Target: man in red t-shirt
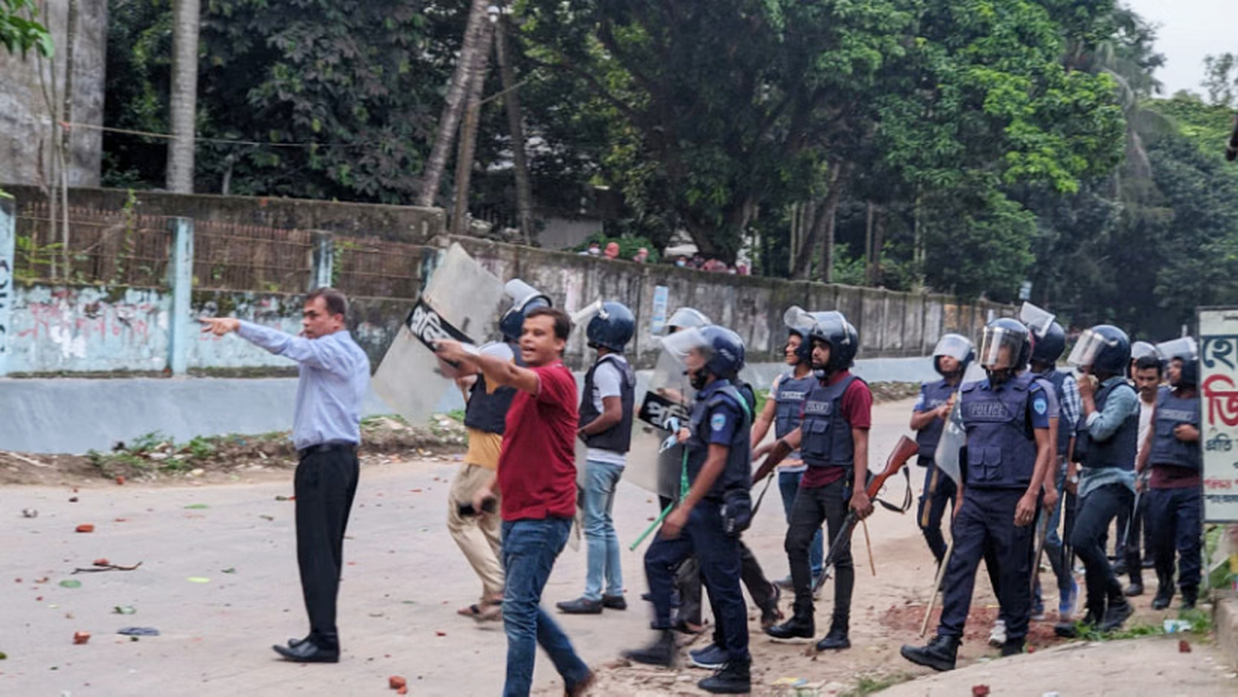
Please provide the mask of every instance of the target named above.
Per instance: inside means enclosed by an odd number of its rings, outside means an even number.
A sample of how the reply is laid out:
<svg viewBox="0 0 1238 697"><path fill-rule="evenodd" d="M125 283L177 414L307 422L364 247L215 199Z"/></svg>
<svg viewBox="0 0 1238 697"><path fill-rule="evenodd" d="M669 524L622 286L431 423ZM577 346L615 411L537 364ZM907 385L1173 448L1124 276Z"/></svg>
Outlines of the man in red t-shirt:
<svg viewBox="0 0 1238 697"><path fill-rule="evenodd" d="M754 476L754 481L767 475L787 454L798 449L807 466L794 501L785 542L796 596L793 616L784 623L765 629L772 638L784 640L813 638L815 634L813 584L809 560L810 543L824 521L828 526L829 554L835 573L835 596L830 631L816 645L817 650L849 648L849 613L855 577L848 539L836 540L850 509L862 520L874 510L866 492L868 456L868 433L871 426L872 394L865 382L849 373L859 342L854 328L839 311L814 314L815 323L809 334L812 344L811 363L819 379L803 402L801 425L773 444L760 447L754 456L771 453Z"/></svg>
<svg viewBox="0 0 1238 697"><path fill-rule="evenodd" d="M481 512L486 499L492 497L496 484L501 492L502 553L506 576L503 611L508 647L505 696L516 697L530 694L537 643L543 645L565 681L567 695L582 695L593 676L558 625L540 606L541 596L554 562L566 543L575 513L576 479L574 444L578 422L575 378L560 359L573 324L562 310L547 307L534 309L526 315L519 347L525 367L470 351L452 340L438 343L438 356L482 371L488 383L516 388L517 392L507 413L503 443L495 477L473 495L474 510Z"/></svg>

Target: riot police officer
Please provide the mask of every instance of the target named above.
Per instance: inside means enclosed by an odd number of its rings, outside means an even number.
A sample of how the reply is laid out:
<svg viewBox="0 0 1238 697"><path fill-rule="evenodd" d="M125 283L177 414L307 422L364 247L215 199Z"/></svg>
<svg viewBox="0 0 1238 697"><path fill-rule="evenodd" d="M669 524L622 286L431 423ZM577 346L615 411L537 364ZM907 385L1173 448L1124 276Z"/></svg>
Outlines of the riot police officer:
<svg viewBox="0 0 1238 697"><path fill-rule="evenodd" d="M998 562L1000 577L999 600L1008 638L1002 648L1003 657L1022 652L1030 615L1031 590L1029 581L1034 520L1042 486L1052 460L1054 445L1050 442L1049 397L1042 382L1022 371L1030 357L1032 345L1029 329L1015 319L996 319L985 328L978 359L989 377L965 384L960 392L960 411L967 436L965 453L961 458L963 484L952 528L955 548L947 563L944 581L943 609L936 636L924 647L902 646L901 655L909 661L941 671L953 669L970 606L977 567L987 551L992 550Z"/></svg>
<svg viewBox="0 0 1238 697"><path fill-rule="evenodd" d="M649 647L623 652L626 658L637 662L667 666L674 662L675 644L671 621L671 592L676 568L690 555L695 553L715 612L717 648L726 654L726 662L716 674L697 683L702 690L718 693L748 693L751 684L746 607L740 587L741 564L738 534L750 523L750 407L732 382L743 363L744 345L733 331L713 325L679 332L663 340L664 348L682 355L694 388L700 390L688 425L678 433L687 453L684 467L691 488L669 515L645 556L646 573L655 612L653 627L661 633Z"/></svg>
<svg viewBox="0 0 1238 697"><path fill-rule="evenodd" d="M1058 621L1068 621L1073 615L1078 593L1067 552L1058 531L1061 520L1066 520L1064 536L1068 539L1073 526L1077 498L1067 488L1068 482L1075 474L1071 463L1076 431L1082 406L1076 380L1070 373L1056 368L1057 361L1065 351L1066 339L1064 329L1057 321L1049 323L1043 334L1035 339L1031 357L1031 373L1051 385L1059 408L1059 421L1056 435L1055 454L1049 474L1060 497L1059 505L1053 507L1045 528L1044 550L1056 578L1059 591ZM1044 612L1039 596L1040 586L1036 583L1036 601L1033 618ZM1038 568L1031 571L1038 577Z"/></svg>
<svg viewBox="0 0 1238 697"><path fill-rule="evenodd" d="M1131 508L1134 496L1134 470L1138 432L1139 400L1135 390L1126 380L1130 359L1130 342L1125 332L1111 325L1098 325L1083 332L1067 360L1085 376L1079 382L1083 420L1077 435L1076 457L1082 468L1077 486L1078 510L1071 539L1075 552L1084 563L1087 592L1087 612L1083 621L1107 632L1119 628L1133 612L1105 552L1105 541L1110 525L1121 510Z"/></svg>
<svg viewBox="0 0 1238 697"><path fill-rule="evenodd" d="M559 610L568 614L600 614L604 608L626 610L620 563L620 548L611 515L617 486L623 473L630 444L634 416L636 377L623 352L635 331L635 317L626 306L617 302L605 302L586 327L587 345L597 351L597 359L586 374L579 412L579 437L588 445L583 496L584 530L587 546L587 569L585 590L581 598L556 604Z"/></svg>
<svg viewBox="0 0 1238 697"><path fill-rule="evenodd" d="M1201 579L1202 452L1200 445L1200 406L1198 395L1199 362L1195 342L1188 337L1159 345L1158 349L1169 361L1169 387L1160 387L1154 408L1152 425L1139 458L1139 471L1151 470L1147 481L1148 521L1153 533L1152 547L1159 586L1151 607L1158 610L1168 607L1174 594L1174 552L1178 554L1178 585L1181 591L1183 609L1193 608L1196 603Z"/></svg>
<svg viewBox="0 0 1238 697"><path fill-rule="evenodd" d="M933 354L934 369L942 377L937 380L923 383L909 425L916 433L916 439L919 449L917 464L925 469L925 481L917 513L918 524L939 566L943 561L947 546L941 531L941 523L947 504L954 508L956 497L956 486L953 480L941 473L934 462L935 453L945 424L948 419L965 372L975 356L974 345L970 339L958 334L946 334L938 341Z"/></svg>
<svg viewBox="0 0 1238 697"><path fill-rule="evenodd" d="M800 425L803 402L815 382L811 361L811 324L793 323L788 326L788 337L784 349L785 361L792 369L776 377L770 389L771 397L754 423L751 438L752 443L760 444L767 435L770 425L774 426L775 438L783 438ZM792 506L806 468L798 452L792 452L778 467L778 483L787 523L790 523ZM824 550L823 537L819 529L813 539L809 554L811 571L814 578L821 572ZM783 588L792 588L791 578L789 574L785 579L775 582Z"/></svg>
<svg viewBox="0 0 1238 697"><path fill-rule="evenodd" d="M807 467L795 499L785 543L796 597L791 619L765 630L768 635L778 640L809 639L815 635L813 584L809 563L810 541L825 522L832 545L840 545L837 550L831 549L835 562L835 595L830 630L816 645L817 650L849 649L849 615L855 576L848 539L836 539L850 508L860 520L871 514L873 507L865 491L868 469L868 432L871 425L872 393L864 381L850 373L860 340L855 329L841 312L816 313L810 335L813 344L812 361L817 381L805 400L801 426L773 444L759 448L756 455L770 454L754 477L762 477L788 454L798 448Z"/></svg>

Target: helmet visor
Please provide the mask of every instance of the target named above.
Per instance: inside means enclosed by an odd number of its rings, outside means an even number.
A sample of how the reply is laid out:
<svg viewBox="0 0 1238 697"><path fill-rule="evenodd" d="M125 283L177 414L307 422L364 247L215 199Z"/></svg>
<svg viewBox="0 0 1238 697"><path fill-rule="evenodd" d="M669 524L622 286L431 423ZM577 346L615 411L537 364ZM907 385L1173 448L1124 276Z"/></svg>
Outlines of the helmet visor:
<svg viewBox="0 0 1238 697"><path fill-rule="evenodd" d="M689 357L694 353L706 358L712 353L710 344L698 327L683 329L660 339L663 351L669 354L685 365L689 365Z"/></svg>
<svg viewBox="0 0 1238 697"><path fill-rule="evenodd" d="M1020 316L1020 321L1027 326L1036 337L1044 337L1055 319L1055 315L1044 310L1028 302L1024 302L1021 309Z"/></svg>
<svg viewBox="0 0 1238 697"><path fill-rule="evenodd" d="M512 298L514 307L522 308L531 300L540 296L545 298L544 294L520 279L511 279L505 285L505 293Z"/></svg>
<svg viewBox="0 0 1238 697"><path fill-rule="evenodd" d="M1196 341L1191 337L1182 337L1180 338L1158 344L1155 347L1162 357L1168 360L1177 359L1192 361L1198 359L1198 351Z"/></svg>
<svg viewBox="0 0 1238 697"><path fill-rule="evenodd" d="M1157 347L1145 341L1138 341L1131 345L1131 354L1132 360L1138 360L1146 356L1162 357L1157 348Z"/></svg>
<svg viewBox="0 0 1238 697"><path fill-rule="evenodd" d="M985 327L978 359L980 365L988 369L1012 369L1022 367L1015 364L1027 338L1022 334L1002 327Z"/></svg>
<svg viewBox="0 0 1238 697"><path fill-rule="evenodd" d="M813 315L797 306L793 306L784 311L784 323L788 328L795 329L803 327L811 327L815 322Z"/></svg>
<svg viewBox="0 0 1238 697"><path fill-rule="evenodd" d="M571 320L574 327L586 326L591 320L602 312L603 302L600 298L571 314Z"/></svg>
<svg viewBox="0 0 1238 697"><path fill-rule="evenodd" d="M689 328L705 326L711 324L711 320L701 312L693 308L684 307L676 310L666 322L664 326L667 331L674 330L680 330Z"/></svg>
<svg viewBox="0 0 1238 697"><path fill-rule="evenodd" d="M1067 360L1068 364L1077 367L1084 367L1091 366L1101 351L1108 343L1104 337L1090 329L1083 331L1073 348Z"/></svg>
<svg viewBox="0 0 1238 697"><path fill-rule="evenodd" d="M960 362L964 361L972 350L972 346L971 342L961 335L955 334L947 334L942 337L935 347L933 357L946 356L951 357Z"/></svg>

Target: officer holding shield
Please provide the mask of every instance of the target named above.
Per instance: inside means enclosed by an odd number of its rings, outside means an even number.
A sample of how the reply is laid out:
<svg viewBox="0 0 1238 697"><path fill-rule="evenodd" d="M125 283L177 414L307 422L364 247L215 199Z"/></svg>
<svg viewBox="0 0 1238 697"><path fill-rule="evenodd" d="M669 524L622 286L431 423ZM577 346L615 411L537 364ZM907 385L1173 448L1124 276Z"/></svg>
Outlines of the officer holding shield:
<svg viewBox="0 0 1238 697"><path fill-rule="evenodd" d="M1021 653L1028 627L1031 601L1030 570L1034 520L1043 482L1052 461L1054 447L1051 442L1049 414L1050 402L1043 383L1023 371L1030 357L1032 345L1029 329L1015 319L996 319L985 328L979 358L988 378L965 384L960 393L960 411L967 436L965 456L961 457L963 484L952 528L954 548L945 570L943 609L936 636L924 647L902 646L901 655L911 662L941 671L954 669L969 609L979 561L991 550L998 562L1000 577L999 600L1008 638L1002 648L1002 656Z"/></svg>

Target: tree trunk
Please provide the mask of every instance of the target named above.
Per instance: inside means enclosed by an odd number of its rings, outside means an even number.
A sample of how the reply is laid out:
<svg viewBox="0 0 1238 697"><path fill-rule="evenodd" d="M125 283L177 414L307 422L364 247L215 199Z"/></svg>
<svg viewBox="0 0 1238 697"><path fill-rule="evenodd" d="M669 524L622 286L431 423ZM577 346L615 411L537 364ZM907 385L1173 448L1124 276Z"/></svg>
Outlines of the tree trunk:
<svg viewBox="0 0 1238 697"><path fill-rule="evenodd" d="M200 23L200 0L174 0L172 70L170 100L170 120L172 139L169 144L166 174L166 188L175 193L192 193L194 176L196 94L198 63L198 43Z"/></svg>
<svg viewBox="0 0 1238 697"><path fill-rule="evenodd" d="M526 144L524 135L522 110L519 98L519 92L507 39L509 15L503 14L496 25L495 44L509 126L512 150L519 228L525 244L531 244L533 221L533 202L526 153Z"/></svg>
<svg viewBox="0 0 1238 697"><path fill-rule="evenodd" d="M489 64L489 50L491 40L494 34L492 25L488 22L483 22L478 30L481 35L478 39L480 51L473 64L470 78L467 105L461 130L457 156L454 189L454 206L451 224L452 234L463 235L468 233L468 207L470 182L476 146L476 139L480 120L481 102L483 97L486 74Z"/></svg>
<svg viewBox="0 0 1238 697"><path fill-rule="evenodd" d="M873 250L874 206L871 201L867 203L866 218L865 253L865 285L871 286L874 285L874 260L875 256Z"/></svg>
<svg viewBox="0 0 1238 697"><path fill-rule="evenodd" d="M477 60L479 53L480 27L488 22L487 11L490 0L472 0L460 54L449 87L437 132L416 199L417 205L429 207L434 205L442 177L446 167L447 158L462 116L473 63Z"/></svg>
<svg viewBox="0 0 1238 697"><path fill-rule="evenodd" d="M826 283L833 283L833 262L835 250L836 213L839 200L835 198L832 202L828 201L822 214L825 221L825 233L822 248L822 265L821 282Z"/></svg>
<svg viewBox="0 0 1238 697"><path fill-rule="evenodd" d="M835 212L850 172L851 166L847 163L832 162L829 168L827 194L824 200L816 206L815 217L797 252L791 275L794 280L808 280L815 250L825 234L825 248L823 259L826 265L822 275L827 281L832 276L833 230Z"/></svg>
<svg viewBox="0 0 1238 697"><path fill-rule="evenodd" d="M873 276L868 285L876 287L883 285L882 270L882 258L884 242L885 224L885 210L877 206L875 211L874 222L872 256Z"/></svg>

